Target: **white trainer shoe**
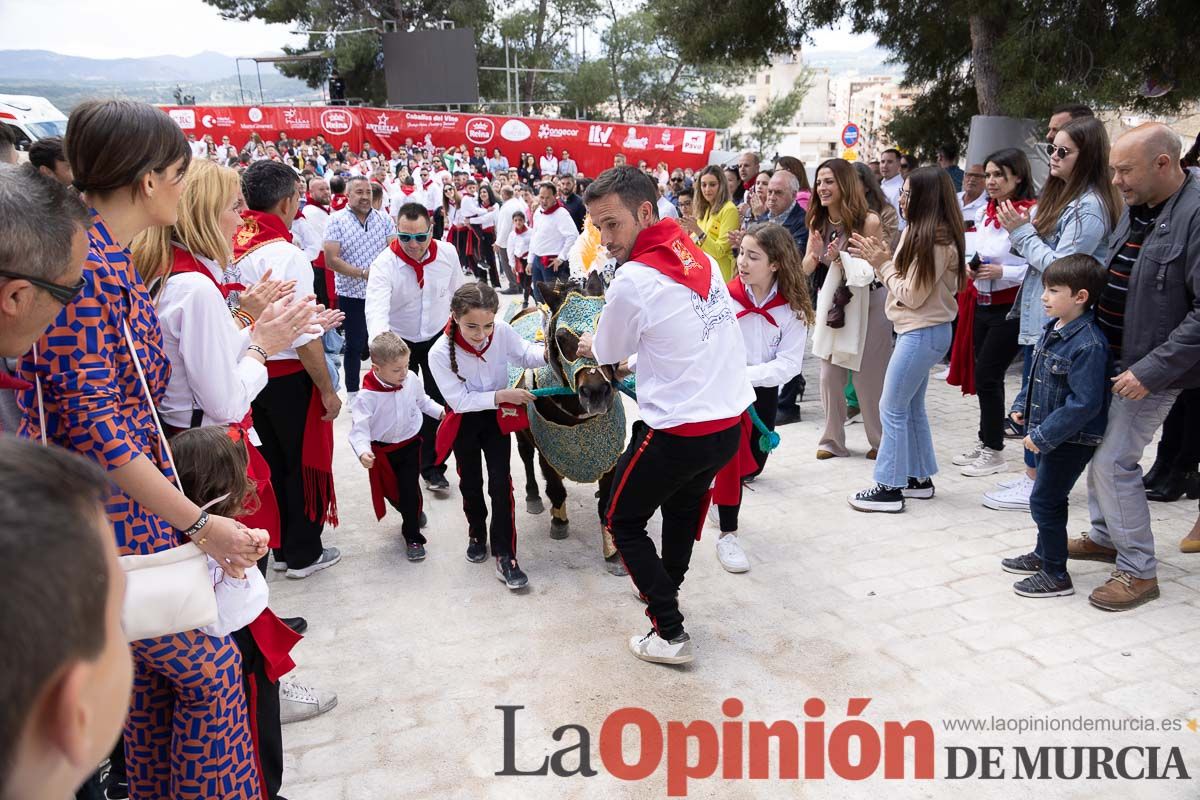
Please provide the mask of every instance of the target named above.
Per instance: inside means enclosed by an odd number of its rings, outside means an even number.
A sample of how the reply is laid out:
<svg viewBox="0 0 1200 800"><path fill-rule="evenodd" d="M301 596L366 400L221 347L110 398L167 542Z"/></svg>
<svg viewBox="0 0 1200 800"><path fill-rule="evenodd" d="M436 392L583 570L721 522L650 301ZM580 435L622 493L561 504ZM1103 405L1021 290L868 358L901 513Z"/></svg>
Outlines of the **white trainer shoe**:
<svg viewBox="0 0 1200 800"><path fill-rule="evenodd" d="M1030 498L1035 482L1022 472L1020 477L1008 487L986 492L981 503L986 507L995 510L1017 511L1030 512Z"/></svg>
<svg viewBox="0 0 1200 800"><path fill-rule="evenodd" d="M718 506L714 503L710 503L707 513L707 520L713 524L719 527L720 522Z"/></svg>
<svg viewBox="0 0 1200 800"><path fill-rule="evenodd" d="M282 572L288 569L286 562L278 560L273 558L272 567L274 571L278 572Z"/></svg>
<svg viewBox="0 0 1200 800"><path fill-rule="evenodd" d="M284 576L290 579L304 579L317 572L328 568L339 562L341 558L340 550L335 547L326 547L318 560L303 568L288 568Z"/></svg>
<svg viewBox="0 0 1200 800"><path fill-rule="evenodd" d="M328 711L337 705L338 699L336 694L330 691L317 690L288 680L280 680L279 687L281 724L287 724L313 718Z"/></svg>
<svg viewBox="0 0 1200 800"><path fill-rule="evenodd" d="M676 638L669 641L662 639L656 631L652 630L643 636L634 636L629 639L629 648L635 657L648 662L667 664L681 664L688 663L694 660L694 649L689 635L685 632Z"/></svg>
<svg viewBox="0 0 1200 800"><path fill-rule="evenodd" d="M718 537L716 545L717 556L723 568L727 571L733 573L744 573L750 569L749 562L735 532L731 532Z"/></svg>
<svg viewBox="0 0 1200 800"><path fill-rule="evenodd" d="M1026 474L1023 472L1019 475L1012 478L1000 481L997 484L997 489L1006 489L1014 487L1028 479Z"/></svg>
<svg viewBox="0 0 1200 800"><path fill-rule="evenodd" d="M982 445L978 458L961 469L961 474L968 477L982 477L1007 471L1008 467L1002 451L994 450Z"/></svg>
<svg viewBox="0 0 1200 800"><path fill-rule="evenodd" d="M975 445L970 449L952 459L952 463L957 466L966 466L971 464L978 459L983 448L982 442L977 441Z"/></svg>

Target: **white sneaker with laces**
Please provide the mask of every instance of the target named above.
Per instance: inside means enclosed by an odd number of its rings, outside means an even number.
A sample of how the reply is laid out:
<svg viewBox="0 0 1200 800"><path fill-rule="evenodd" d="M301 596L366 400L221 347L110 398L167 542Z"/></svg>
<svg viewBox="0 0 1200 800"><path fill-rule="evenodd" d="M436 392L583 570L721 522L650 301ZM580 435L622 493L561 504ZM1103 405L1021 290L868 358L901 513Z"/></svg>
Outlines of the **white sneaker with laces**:
<svg viewBox="0 0 1200 800"><path fill-rule="evenodd" d="M286 562L277 559L273 559L272 567L274 571L278 572L282 572L288 569Z"/></svg>
<svg viewBox="0 0 1200 800"><path fill-rule="evenodd" d="M750 564L742 548L735 531L718 536L716 547L718 558L723 568L727 571L733 573L744 573L750 569Z"/></svg>
<svg viewBox="0 0 1200 800"><path fill-rule="evenodd" d="M662 639L656 631L652 630L643 636L634 636L629 639L629 648L635 657L648 662L667 664L681 664L688 663L694 660L694 651L690 637L686 632L669 641Z"/></svg>
<svg viewBox="0 0 1200 800"><path fill-rule="evenodd" d="M1029 513L1030 509L1030 497L1035 483L1023 473L1011 486L985 493L982 503L985 507L995 510L1021 511Z"/></svg>
<svg viewBox="0 0 1200 800"><path fill-rule="evenodd" d="M949 377L950 371L950 367L946 366L945 368L932 375L932 379L939 381L944 381Z"/></svg>
<svg viewBox="0 0 1200 800"><path fill-rule="evenodd" d="M997 489L1007 489L1018 485L1023 481L1028 479L1026 473L1021 473L1021 474L1013 478L1000 481L997 484Z"/></svg>
<svg viewBox="0 0 1200 800"><path fill-rule="evenodd" d="M952 463L957 466L966 466L971 464L979 458L983 446L982 442L976 442L976 444L970 449L952 459Z"/></svg>
<svg viewBox="0 0 1200 800"><path fill-rule="evenodd" d="M328 568L339 562L341 557L340 550L335 547L326 547L318 560L303 568L288 568L284 576L290 579L304 579L317 572Z"/></svg>
<svg viewBox="0 0 1200 800"><path fill-rule="evenodd" d="M317 690L307 686L287 680L280 680L279 687L281 725L313 718L328 711L337 705L338 699L334 692Z"/></svg>
<svg viewBox="0 0 1200 800"><path fill-rule="evenodd" d="M982 477L1007 471L1008 467L1002 451L996 450L983 446L980 451L980 455L975 461L961 469L961 474L968 477Z"/></svg>
<svg viewBox="0 0 1200 800"><path fill-rule="evenodd" d="M714 503L710 503L707 513L707 520L713 524L719 527L720 522L718 506Z"/></svg>

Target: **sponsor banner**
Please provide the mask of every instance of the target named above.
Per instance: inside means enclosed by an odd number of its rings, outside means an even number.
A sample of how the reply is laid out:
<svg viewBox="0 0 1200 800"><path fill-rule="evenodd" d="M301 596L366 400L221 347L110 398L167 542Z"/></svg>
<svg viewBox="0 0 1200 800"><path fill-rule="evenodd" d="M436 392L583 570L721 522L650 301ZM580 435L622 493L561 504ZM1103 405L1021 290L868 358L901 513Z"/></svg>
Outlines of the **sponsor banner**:
<svg viewBox="0 0 1200 800"><path fill-rule="evenodd" d="M403 147L408 139L419 145L485 147L489 156L498 148L515 168L520 153L530 152L540 159L549 145L558 159L566 148L582 172L591 177L613 165L614 156L621 152L632 166L643 159L653 166L663 160L671 167L702 169L715 145L715 131L709 130L619 123L477 115L457 113L350 107L224 106L165 107L166 112L189 134L229 135L239 147L252 132L274 140L281 131L290 138L305 139L322 135L337 149L346 141L356 153L366 144L384 154Z"/></svg>

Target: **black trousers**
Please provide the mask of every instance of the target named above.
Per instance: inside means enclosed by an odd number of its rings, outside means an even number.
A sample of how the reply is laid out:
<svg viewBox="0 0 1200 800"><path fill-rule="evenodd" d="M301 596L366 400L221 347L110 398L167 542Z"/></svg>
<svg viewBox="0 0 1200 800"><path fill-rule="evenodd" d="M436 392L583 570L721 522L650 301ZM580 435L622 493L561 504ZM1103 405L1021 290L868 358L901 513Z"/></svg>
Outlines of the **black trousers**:
<svg viewBox="0 0 1200 800"><path fill-rule="evenodd" d="M694 543L703 523L714 476L737 452L741 431L739 424L720 432L696 437L680 436L652 429L639 420L634 425L630 444L616 464L613 479L613 491L605 520L618 550L639 592L647 599L647 615L661 637L669 640L683 633L683 619L676 596L688 569ZM662 553L660 558L645 528L650 518L660 508L662 517Z"/></svg>
<svg viewBox="0 0 1200 800"><path fill-rule="evenodd" d="M756 398L754 404L755 411L768 429L774 430L778 409L782 404L779 391L774 387L754 387ZM718 506L720 529L723 533L737 531L743 486L739 482L739 497L738 504L733 506ZM769 454L761 449L759 442L760 435L756 427L751 437L751 450L757 466L751 477L755 477L763 471Z"/></svg>
<svg viewBox="0 0 1200 800"><path fill-rule="evenodd" d="M271 379L251 404L255 428L262 442L260 451L271 470L271 481L280 509L282 546L275 554L277 560L286 562L291 568L303 568L315 562L323 552L321 537L323 525L308 518L305 508L302 454L309 405L313 388L312 380L305 371Z"/></svg>
<svg viewBox="0 0 1200 800"><path fill-rule="evenodd" d="M479 279L486 282L490 277L491 285L500 288L501 284L496 259L496 253L493 247L496 242L495 232L486 230L479 226L472 226L480 246L477 263L481 266L475 271ZM481 268L486 264L486 272Z"/></svg>
<svg viewBox="0 0 1200 800"><path fill-rule="evenodd" d="M973 330L975 365L975 382L980 411L979 440L991 450L1002 450L1004 446L1003 425L1007 412L1004 381L1006 372L1021 349L1018 340L1020 325L1019 319L1009 320L1004 319L1013 305L976 305Z"/></svg>
<svg viewBox="0 0 1200 800"><path fill-rule="evenodd" d="M445 215L443 209L439 208L432 213L432 234L434 239L441 239L445 229Z"/></svg>
<svg viewBox="0 0 1200 800"><path fill-rule="evenodd" d="M345 319L343 323L343 330L345 337L344 373L347 392L357 392L360 387L361 362L369 356L367 330L365 315L365 300L338 295L339 310L345 312Z"/></svg>
<svg viewBox="0 0 1200 800"><path fill-rule="evenodd" d="M1161 462L1168 472L1173 471L1187 472L1196 471L1200 460L1200 388L1181 391L1164 422L1161 438L1157 449L1156 462Z"/></svg>
<svg viewBox="0 0 1200 800"><path fill-rule="evenodd" d="M420 531L419 519L423 504L423 498L419 485L419 468L423 441L420 437L385 455L395 475L398 488L398 501L389 498L388 502L402 515L402 534L407 543L419 543L424 545L427 541Z"/></svg>
<svg viewBox="0 0 1200 800"><path fill-rule="evenodd" d="M241 654L243 686L252 723L256 728L256 753L263 785L270 800L277 800L282 785L283 759L279 690L278 683L271 682L267 675L265 658L248 629L242 628L231 635Z"/></svg>
<svg viewBox="0 0 1200 800"><path fill-rule="evenodd" d="M516 537L511 469L511 436L500 431L495 410L464 413L453 448L457 466L464 511L468 521L470 538L487 542L490 531L491 555L498 557L516 558ZM487 467L487 493L492 505L492 517L489 530L488 510L484 494L483 469L484 461Z"/></svg>
<svg viewBox="0 0 1200 800"><path fill-rule="evenodd" d="M410 349L410 369L418 374L422 379L425 391L435 402L445 405L445 400L428 366L428 354L432 347L443 334L440 332L432 338L422 342L405 340ZM436 454L435 441L439 420L424 415L420 434L422 441L420 453L421 475L427 479L437 476L445 476L446 464L436 465Z"/></svg>

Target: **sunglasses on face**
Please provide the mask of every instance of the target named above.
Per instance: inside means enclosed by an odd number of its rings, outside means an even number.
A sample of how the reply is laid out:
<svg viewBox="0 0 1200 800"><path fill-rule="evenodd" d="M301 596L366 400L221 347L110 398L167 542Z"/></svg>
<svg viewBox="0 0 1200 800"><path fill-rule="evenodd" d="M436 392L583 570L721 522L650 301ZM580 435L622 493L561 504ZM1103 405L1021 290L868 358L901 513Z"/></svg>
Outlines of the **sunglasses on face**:
<svg viewBox="0 0 1200 800"><path fill-rule="evenodd" d="M1044 147L1049 157L1056 157L1060 160L1064 159L1069 155L1075 151L1068 148L1047 143Z"/></svg>
<svg viewBox="0 0 1200 800"><path fill-rule="evenodd" d="M86 281L82 276L74 285L66 286L45 281L21 274L4 271L0 271L0 275L7 278L24 280L35 286L44 290L60 303L65 306L74 301L86 285Z"/></svg>
<svg viewBox="0 0 1200 800"><path fill-rule="evenodd" d="M423 243L429 240L431 233L427 231L422 233L398 233L397 236L398 240L402 243L407 243L414 242Z"/></svg>

